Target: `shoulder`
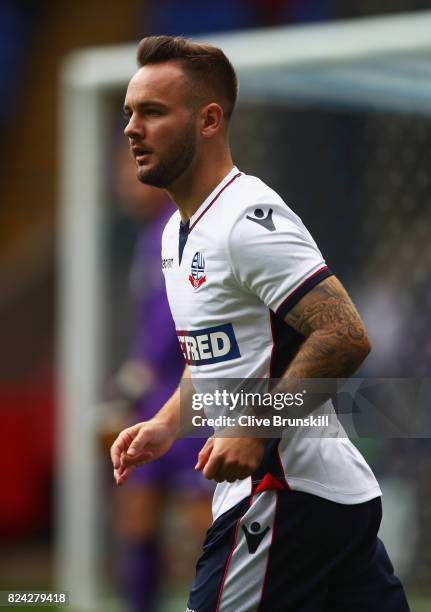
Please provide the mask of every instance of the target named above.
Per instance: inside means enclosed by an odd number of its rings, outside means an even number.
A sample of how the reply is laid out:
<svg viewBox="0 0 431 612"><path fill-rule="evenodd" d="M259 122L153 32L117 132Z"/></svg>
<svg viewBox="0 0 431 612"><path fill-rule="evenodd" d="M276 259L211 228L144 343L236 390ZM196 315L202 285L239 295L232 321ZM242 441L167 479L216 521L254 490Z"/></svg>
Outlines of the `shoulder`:
<svg viewBox="0 0 431 612"><path fill-rule="evenodd" d="M226 236L230 242L239 240L250 235L256 235L275 232L289 228L295 228L299 231L307 232L300 218L279 194L260 179L251 175L243 174L232 185L224 199L222 208L223 226L226 230Z"/></svg>

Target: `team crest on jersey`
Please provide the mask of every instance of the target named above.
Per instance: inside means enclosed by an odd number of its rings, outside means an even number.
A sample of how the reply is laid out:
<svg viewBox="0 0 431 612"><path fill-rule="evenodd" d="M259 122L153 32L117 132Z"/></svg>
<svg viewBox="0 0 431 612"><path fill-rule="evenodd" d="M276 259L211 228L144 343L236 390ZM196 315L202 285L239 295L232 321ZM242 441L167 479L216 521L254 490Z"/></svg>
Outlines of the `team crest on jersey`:
<svg viewBox="0 0 431 612"><path fill-rule="evenodd" d="M206 282L205 267L205 260L201 252L196 252L193 258L191 266L191 272L189 276L189 281L194 289L198 289Z"/></svg>

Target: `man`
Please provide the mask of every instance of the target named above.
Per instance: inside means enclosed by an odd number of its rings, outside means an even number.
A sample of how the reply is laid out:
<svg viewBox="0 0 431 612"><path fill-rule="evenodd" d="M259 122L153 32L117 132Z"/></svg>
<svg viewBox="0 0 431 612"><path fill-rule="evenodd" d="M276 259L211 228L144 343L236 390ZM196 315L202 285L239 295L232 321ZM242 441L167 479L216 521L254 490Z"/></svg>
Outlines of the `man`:
<svg viewBox="0 0 431 612"><path fill-rule="evenodd" d="M166 189L178 208L163 231L162 255L168 298L187 365L184 376L197 384L205 378L281 378L284 388L294 387L298 379L348 377L354 373L370 350L370 343L358 313L338 280L331 274L309 232L281 198L258 179L244 175L233 165L228 142L228 128L237 93L237 80L231 64L219 49L178 38L162 37L143 38L138 48L138 70L129 83L124 108L128 121L125 132L136 160L138 180ZM208 440L199 454L196 468L218 483L213 502L213 524L208 532L187 607L191 612L272 611L286 612L375 610L401 612L409 609L405 596L377 533L381 517L380 490L374 476L356 448L344 437L305 437L300 433L292 438L266 440L256 437L215 437ZM153 419L122 431L111 449L115 481L121 486L136 468L162 456L170 448L178 432L180 419L180 394L178 389Z"/></svg>

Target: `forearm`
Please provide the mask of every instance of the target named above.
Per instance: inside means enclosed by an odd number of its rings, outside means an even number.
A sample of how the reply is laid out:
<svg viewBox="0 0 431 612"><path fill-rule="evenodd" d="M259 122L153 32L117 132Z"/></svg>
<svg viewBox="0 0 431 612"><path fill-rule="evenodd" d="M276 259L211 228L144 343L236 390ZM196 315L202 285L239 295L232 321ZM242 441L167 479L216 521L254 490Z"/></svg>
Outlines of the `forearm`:
<svg viewBox="0 0 431 612"><path fill-rule="evenodd" d="M368 353L367 348L348 347L337 337L326 334L322 331L317 331L305 339L298 352L281 378L274 387L272 391L273 394L280 392L294 395L301 392L305 404L299 409L289 409L291 415L304 416L322 405L339 390L339 380L351 377L361 364Z"/></svg>
<svg viewBox="0 0 431 612"><path fill-rule="evenodd" d="M308 387L306 383L312 379L345 379L353 375L367 356L371 348L369 337L357 311L344 289L335 277L331 277L315 288L312 294L290 312L286 318L286 323L302 334L305 338L297 353L291 362L280 382L283 390L295 393ZM321 404L325 397L319 393L315 404ZM314 404L309 397L308 402L310 407ZM328 390L327 398L332 394ZM334 391L336 386L332 385Z"/></svg>
<svg viewBox="0 0 431 612"><path fill-rule="evenodd" d="M172 431L176 435L179 428L180 418L180 410L179 389L176 390L163 406L157 413L153 418L158 421L165 423Z"/></svg>
<svg viewBox="0 0 431 612"><path fill-rule="evenodd" d="M154 417L155 419L168 425L168 426L176 436L179 434L181 418L181 414L180 413L182 404L181 397L182 389L184 385L184 380L190 378L190 373L188 367L186 366L179 385L172 395Z"/></svg>
<svg viewBox="0 0 431 612"><path fill-rule="evenodd" d="M289 374L304 378L326 378L349 377L354 373L370 351L371 346L369 338L364 325L356 309L346 291L335 277L330 277L319 285L286 315L286 323L306 338L288 369Z"/></svg>
<svg viewBox="0 0 431 612"><path fill-rule="evenodd" d="M336 332L321 329L314 332L305 339L298 352L287 369L283 378L288 379L331 378L350 378L359 367L369 352L370 346L367 340L365 330L358 330L358 340L353 341L340 331Z"/></svg>

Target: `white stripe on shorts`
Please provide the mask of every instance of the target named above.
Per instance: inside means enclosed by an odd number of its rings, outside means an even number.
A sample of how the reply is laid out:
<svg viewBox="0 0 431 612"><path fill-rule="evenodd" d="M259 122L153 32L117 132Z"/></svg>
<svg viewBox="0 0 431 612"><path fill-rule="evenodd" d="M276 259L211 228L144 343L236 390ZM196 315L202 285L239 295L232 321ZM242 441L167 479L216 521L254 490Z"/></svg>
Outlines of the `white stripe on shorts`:
<svg viewBox="0 0 431 612"><path fill-rule="evenodd" d="M277 491L267 490L253 497L252 504L241 519L237 530L235 547L228 566L216 612L256 612L259 605L265 580L268 560L273 537L273 532L277 506Z"/></svg>

